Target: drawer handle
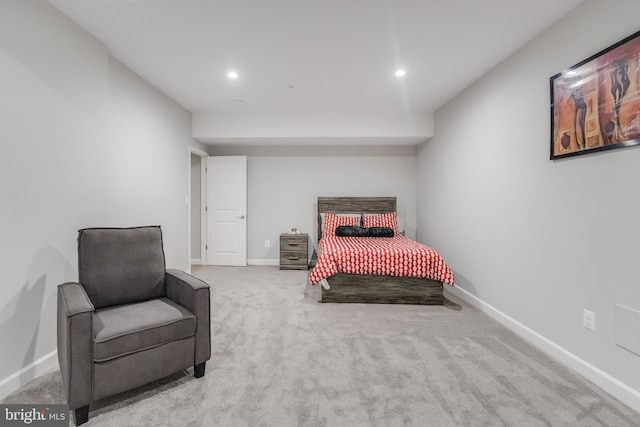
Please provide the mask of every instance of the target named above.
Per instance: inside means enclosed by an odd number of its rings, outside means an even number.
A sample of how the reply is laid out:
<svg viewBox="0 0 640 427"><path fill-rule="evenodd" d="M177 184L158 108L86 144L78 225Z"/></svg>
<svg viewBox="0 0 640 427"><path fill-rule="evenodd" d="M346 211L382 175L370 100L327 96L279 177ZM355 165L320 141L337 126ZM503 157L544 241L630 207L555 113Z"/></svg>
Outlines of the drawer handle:
<svg viewBox="0 0 640 427"><path fill-rule="evenodd" d="M290 255L289 260L297 260L300 258L296 256L291 256Z"/></svg>
<svg viewBox="0 0 640 427"><path fill-rule="evenodd" d="M298 246L299 244L300 243L296 243L290 242L289 245L292 246Z"/></svg>

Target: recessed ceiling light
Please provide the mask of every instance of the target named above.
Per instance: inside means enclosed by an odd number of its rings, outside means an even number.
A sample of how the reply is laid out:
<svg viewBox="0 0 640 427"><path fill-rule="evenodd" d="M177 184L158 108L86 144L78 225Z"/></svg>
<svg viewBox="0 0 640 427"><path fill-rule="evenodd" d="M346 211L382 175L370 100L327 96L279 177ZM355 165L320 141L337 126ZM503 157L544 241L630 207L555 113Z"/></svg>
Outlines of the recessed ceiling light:
<svg viewBox="0 0 640 427"><path fill-rule="evenodd" d="M230 79L234 79L238 78L238 74L236 72L232 71L230 71L227 75Z"/></svg>
<svg viewBox="0 0 640 427"><path fill-rule="evenodd" d="M399 69L395 72L395 76L398 77L402 77L406 75L406 71L403 69Z"/></svg>

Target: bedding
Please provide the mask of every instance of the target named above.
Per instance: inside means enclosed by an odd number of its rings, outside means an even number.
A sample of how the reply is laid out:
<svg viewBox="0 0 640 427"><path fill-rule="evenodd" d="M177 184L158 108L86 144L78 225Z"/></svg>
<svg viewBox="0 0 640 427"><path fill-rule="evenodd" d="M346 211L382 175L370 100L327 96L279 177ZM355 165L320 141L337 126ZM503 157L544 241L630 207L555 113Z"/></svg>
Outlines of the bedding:
<svg viewBox="0 0 640 427"><path fill-rule="evenodd" d="M315 284L339 272L350 274L366 275L366 274L424 278L438 281L454 286L454 276L450 269L439 254L435 250L397 233L394 237L340 237L328 234L321 238L317 248L317 263L310 274L310 283Z"/></svg>

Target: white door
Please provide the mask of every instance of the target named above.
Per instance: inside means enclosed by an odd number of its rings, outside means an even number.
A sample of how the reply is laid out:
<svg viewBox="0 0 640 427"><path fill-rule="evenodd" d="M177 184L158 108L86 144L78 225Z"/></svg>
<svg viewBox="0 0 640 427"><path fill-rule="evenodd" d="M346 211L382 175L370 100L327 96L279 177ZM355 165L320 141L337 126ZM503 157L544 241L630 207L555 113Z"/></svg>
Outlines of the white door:
<svg viewBox="0 0 640 427"><path fill-rule="evenodd" d="M207 265L247 266L247 223L246 219L247 193L247 156L228 156L220 157L207 157L207 255Z"/></svg>

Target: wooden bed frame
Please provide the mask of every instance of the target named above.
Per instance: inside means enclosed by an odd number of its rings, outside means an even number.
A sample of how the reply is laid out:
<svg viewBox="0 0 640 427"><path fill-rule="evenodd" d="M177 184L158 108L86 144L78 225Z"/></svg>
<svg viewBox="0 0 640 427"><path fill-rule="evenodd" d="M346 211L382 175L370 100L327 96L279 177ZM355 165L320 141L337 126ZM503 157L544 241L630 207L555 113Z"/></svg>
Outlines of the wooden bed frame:
<svg viewBox="0 0 640 427"><path fill-rule="evenodd" d="M330 288L328 290L322 287L322 302L349 303L417 304L426 305L442 305L444 300L442 282L428 279L377 275L359 275L339 273L327 278ZM321 236L321 213L358 213L375 214L396 212L396 197L318 197L318 242Z"/></svg>

